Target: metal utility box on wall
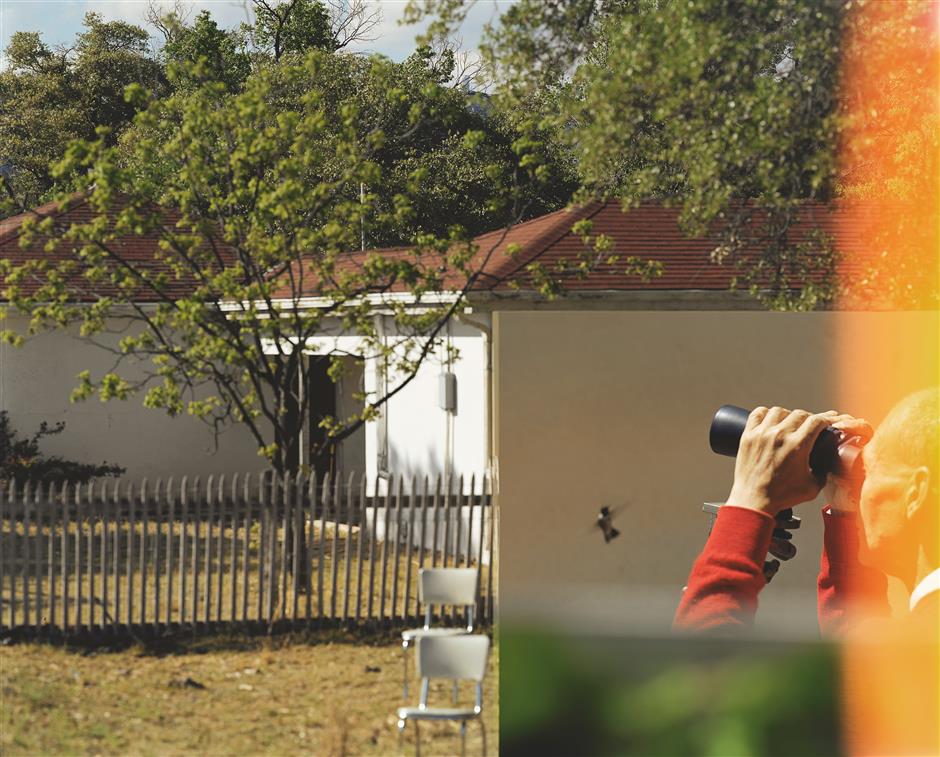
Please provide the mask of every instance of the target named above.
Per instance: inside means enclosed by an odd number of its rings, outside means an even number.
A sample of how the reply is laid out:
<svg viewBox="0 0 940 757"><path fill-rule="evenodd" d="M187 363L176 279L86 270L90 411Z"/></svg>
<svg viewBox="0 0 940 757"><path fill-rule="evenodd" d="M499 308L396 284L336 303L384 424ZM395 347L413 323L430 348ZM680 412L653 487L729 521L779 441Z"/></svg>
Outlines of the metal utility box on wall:
<svg viewBox="0 0 940 757"><path fill-rule="evenodd" d="M439 380L439 404L440 408L451 413L456 413L457 409L457 378L456 374L448 372L440 375Z"/></svg>

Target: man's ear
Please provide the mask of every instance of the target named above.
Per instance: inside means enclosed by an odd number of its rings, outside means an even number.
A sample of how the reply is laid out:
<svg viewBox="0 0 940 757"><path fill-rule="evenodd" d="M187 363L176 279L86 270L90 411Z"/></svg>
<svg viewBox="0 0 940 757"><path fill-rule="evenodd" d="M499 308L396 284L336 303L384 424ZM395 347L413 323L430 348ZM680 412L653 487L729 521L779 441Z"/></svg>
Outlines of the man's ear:
<svg viewBox="0 0 940 757"><path fill-rule="evenodd" d="M912 519L920 512L927 500L931 482L929 468L922 466L915 469L912 474L909 484L905 492L905 496L906 514L908 519Z"/></svg>

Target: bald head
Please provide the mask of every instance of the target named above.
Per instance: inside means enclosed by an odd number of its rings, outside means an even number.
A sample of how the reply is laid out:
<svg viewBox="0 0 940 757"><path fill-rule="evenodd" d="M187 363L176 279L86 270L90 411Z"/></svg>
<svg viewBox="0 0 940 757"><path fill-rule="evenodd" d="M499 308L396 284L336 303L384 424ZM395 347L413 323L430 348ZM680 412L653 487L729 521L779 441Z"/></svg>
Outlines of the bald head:
<svg viewBox="0 0 940 757"><path fill-rule="evenodd" d="M938 482L938 457L940 450L940 388L929 388L909 395L894 406L878 429L879 454L884 455L887 462L912 467L925 467L930 470L935 490Z"/></svg>
<svg viewBox="0 0 940 757"><path fill-rule="evenodd" d="M919 572L918 561L935 562L937 550L937 522L940 515L940 466L938 462L940 430L940 389L930 388L910 395L894 406L863 451L865 478L862 486L859 507L868 561L885 572L900 577L910 586Z"/></svg>

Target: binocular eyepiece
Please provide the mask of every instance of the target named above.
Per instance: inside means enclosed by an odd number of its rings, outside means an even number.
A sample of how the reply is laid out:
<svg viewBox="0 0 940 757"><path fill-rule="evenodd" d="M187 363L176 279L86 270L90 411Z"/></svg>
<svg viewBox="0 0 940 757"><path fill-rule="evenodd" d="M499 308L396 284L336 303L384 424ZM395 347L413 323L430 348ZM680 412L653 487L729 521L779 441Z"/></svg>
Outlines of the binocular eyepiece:
<svg viewBox="0 0 940 757"><path fill-rule="evenodd" d="M819 434L811 452L809 461L811 469L816 476L823 480L830 472L845 479L854 479L862 475L862 469L860 453L862 449L861 439L856 436L848 436L837 429L827 428ZM709 440L712 451L725 456L736 457L740 442L750 411L734 405L724 405L716 412L710 427Z"/></svg>

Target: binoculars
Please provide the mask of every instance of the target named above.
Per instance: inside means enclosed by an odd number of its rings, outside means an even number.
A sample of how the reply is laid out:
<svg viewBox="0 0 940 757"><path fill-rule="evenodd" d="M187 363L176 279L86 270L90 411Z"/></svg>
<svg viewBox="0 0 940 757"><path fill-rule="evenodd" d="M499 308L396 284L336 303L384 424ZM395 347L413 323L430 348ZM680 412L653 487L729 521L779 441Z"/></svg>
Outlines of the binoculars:
<svg viewBox="0 0 940 757"><path fill-rule="evenodd" d="M823 479L831 473L845 479L855 479L861 476L863 471L860 454L862 447L859 437L847 435L833 428L826 428L819 435L811 451L809 462L811 470L818 478ZM740 442L750 411L734 405L723 405L715 414L710 427L709 440L712 451L719 454L733 457L737 455Z"/></svg>

